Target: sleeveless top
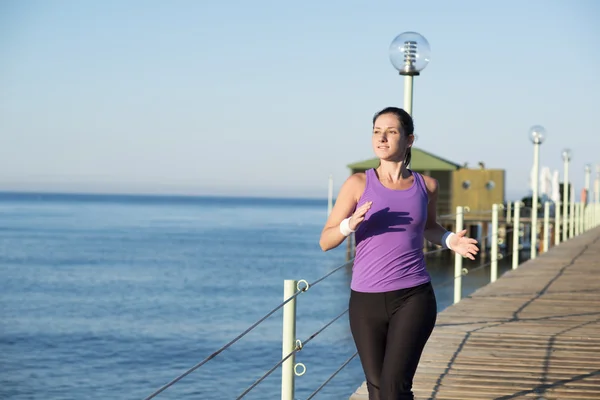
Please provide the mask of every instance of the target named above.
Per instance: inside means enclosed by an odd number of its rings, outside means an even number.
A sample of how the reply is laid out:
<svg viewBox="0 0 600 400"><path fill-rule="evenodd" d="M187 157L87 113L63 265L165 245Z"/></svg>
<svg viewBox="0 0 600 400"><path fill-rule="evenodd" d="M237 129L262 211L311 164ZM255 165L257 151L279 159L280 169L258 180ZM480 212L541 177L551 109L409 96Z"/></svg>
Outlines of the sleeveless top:
<svg viewBox="0 0 600 400"><path fill-rule="evenodd" d="M357 208L366 202L372 201L371 207L355 233L356 250L351 283L351 289L360 292L384 292L413 287L430 281L430 276L426 269L423 251L424 237L424 229L427 217L428 194L422 175L411 171L414 177L414 182L411 187L405 190L396 190L385 187L379 180L373 168L366 171L366 184L364 192L358 202Z"/></svg>

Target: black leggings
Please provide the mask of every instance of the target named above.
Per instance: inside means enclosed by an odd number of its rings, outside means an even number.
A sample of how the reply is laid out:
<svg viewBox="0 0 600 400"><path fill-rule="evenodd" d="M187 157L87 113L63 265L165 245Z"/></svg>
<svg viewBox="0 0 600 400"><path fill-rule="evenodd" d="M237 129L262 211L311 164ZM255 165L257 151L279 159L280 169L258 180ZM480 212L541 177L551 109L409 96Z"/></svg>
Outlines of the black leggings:
<svg viewBox="0 0 600 400"><path fill-rule="evenodd" d="M365 375L369 394L369 400L413 400L412 383L423 349L434 327L437 316L437 305L435 295L431 284L427 283L415 287L382 293L366 293L351 291L349 309L350 326Z"/></svg>

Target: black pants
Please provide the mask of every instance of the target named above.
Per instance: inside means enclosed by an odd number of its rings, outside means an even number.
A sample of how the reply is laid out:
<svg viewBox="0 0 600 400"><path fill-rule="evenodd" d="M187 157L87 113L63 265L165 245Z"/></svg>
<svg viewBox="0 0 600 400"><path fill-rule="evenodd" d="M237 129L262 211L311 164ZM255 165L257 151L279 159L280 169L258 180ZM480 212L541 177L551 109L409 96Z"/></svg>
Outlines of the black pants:
<svg viewBox="0 0 600 400"><path fill-rule="evenodd" d="M423 349L434 327L437 316L437 305L435 295L431 284L427 283L416 287L381 293L364 293L351 291L349 310L350 326L366 378L369 395L369 400L413 400L412 383Z"/></svg>

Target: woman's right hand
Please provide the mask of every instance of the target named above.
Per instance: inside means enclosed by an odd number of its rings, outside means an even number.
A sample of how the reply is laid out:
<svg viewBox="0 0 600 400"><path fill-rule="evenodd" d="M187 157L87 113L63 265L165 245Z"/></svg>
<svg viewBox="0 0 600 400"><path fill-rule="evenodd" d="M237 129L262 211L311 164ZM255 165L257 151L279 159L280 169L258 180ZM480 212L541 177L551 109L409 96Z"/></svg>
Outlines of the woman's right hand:
<svg viewBox="0 0 600 400"><path fill-rule="evenodd" d="M366 213L367 213L371 206L372 205L372 201L370 201L365 203L361 206L357 208L351 217L349 221L349 228L354 231L356 231L361 222L364 221Z"/></svg>

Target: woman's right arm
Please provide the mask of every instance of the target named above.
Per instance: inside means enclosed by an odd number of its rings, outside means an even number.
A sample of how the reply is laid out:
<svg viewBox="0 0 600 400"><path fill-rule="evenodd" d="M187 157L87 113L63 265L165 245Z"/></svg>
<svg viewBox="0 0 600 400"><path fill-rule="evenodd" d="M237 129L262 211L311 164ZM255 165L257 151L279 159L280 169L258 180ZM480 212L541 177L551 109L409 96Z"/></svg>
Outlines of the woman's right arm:
<svg viewBox="0 0 600 400"><path fill-rule="evenodd" d="M363 220L366 213L371 205L370 201L355 210L357 203L365 188L366 180L364 173L357 173L349 177L341 187L333 208L327 221L322 231L319 243L322 250L325 251L332 249L338 246L348 237L342 233L340 229L340 225L342 221L350 216L349 224L349 228L354 231Z"/></svg>

